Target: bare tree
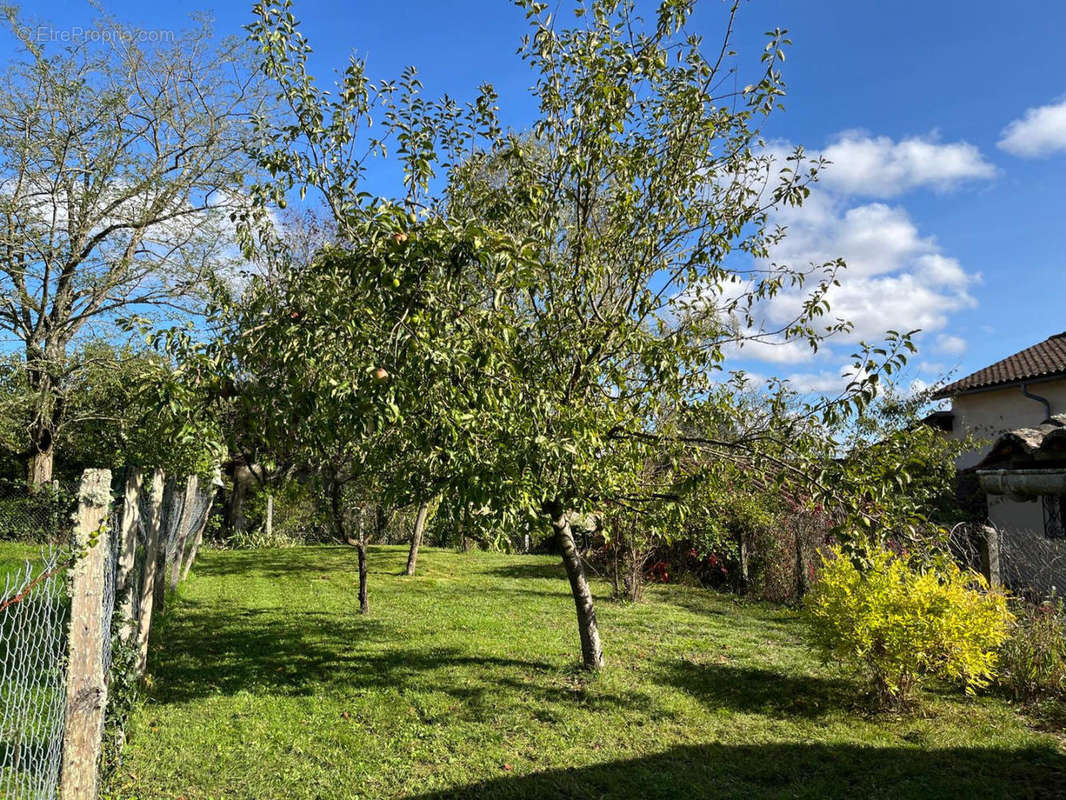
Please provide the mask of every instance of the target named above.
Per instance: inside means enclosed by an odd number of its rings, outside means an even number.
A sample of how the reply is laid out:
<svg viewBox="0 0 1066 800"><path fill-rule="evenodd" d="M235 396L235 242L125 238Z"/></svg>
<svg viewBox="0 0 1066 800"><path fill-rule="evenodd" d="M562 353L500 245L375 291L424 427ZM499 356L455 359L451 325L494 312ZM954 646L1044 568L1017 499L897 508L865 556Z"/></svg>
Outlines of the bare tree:
<svg viewBox="0 0 1066 800"><path fill-rule="evenodd" d="M243 42L212 43L210 24L200 19L190 31L152 38L108 18L60 49L34 38L40 27L27 26L8 8L7 23L20 45L19 54L0 77L0 325L23 347L32 407L25 453L31 487L51 479L55 433L64 413L63 383L69 376L67 349L75 338L125 315L148 315L195 310L205 279L240 258L233 243L231 215L241 201L248 118L263 109L255 71L244 67Z"/></svg>

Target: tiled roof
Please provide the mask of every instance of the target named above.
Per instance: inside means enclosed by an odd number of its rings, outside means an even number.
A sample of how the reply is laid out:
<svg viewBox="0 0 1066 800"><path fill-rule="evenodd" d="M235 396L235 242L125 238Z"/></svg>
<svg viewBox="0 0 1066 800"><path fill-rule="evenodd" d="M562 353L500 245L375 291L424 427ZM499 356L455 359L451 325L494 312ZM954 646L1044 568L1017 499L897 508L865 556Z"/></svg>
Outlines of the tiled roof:
<svg viewBox="0 0 1066 800"><path fill-rule="evenodd" d="M937 392L935 396L940 398L947 397L974 390L989 389L1001 385L1020 383L1024 381L1061 375L1066 376L1066 331L1052 336L1040 343L1014 354L948 385Z"/></svg>

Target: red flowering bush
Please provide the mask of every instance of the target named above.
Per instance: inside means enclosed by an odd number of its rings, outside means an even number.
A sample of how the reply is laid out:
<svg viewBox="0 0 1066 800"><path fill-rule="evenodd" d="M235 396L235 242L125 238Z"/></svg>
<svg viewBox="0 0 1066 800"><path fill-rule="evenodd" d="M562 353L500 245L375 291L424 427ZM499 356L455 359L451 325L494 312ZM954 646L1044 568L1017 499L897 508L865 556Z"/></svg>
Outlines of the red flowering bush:
<svg viewBox="0 0 1066 800"><path fill-rule="evenodd" d="M669 566L665 560L659 560L648 568L648 577L651 579L661 583L667 583L669 580Z"/></svg>

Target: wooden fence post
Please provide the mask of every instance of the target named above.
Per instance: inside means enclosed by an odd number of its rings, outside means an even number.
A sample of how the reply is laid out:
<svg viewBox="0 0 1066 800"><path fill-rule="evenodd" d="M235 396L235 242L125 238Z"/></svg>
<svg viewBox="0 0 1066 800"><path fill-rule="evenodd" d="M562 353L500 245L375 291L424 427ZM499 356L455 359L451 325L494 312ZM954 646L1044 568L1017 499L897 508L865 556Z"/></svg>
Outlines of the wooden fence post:
<svg viewBox="0 0 1066 800"><path fill-rule="evenodd" d="M192 540L191 546L184 565L181 579L184 581L188 576L191 569L197 557L199 549L202 543L204 533L208 524L213 505L216 488L212 485L210 491L211 493L208 499L203 518L200 523Z"/></svg>
<svg viewBox="0 0 1066 800"><path fill-rule="evenodd" d="M196 505L199 482L198 477L194 474L187 477L181 513L178 523L173 556L168 566L169 572L169 587L172 591L176 589L180 580L192 521L192 515Z"/></svg>
<svg viewBox="0 0 1066 800"><path fill-rule="evenodd" d="M160 525L160 542L155 573L154 594L153 602L156 616L162 616L165 612L166 586L168 569L173 557L173 542L170 534L172 526L171 522L175 513L176 480L172 477L164 479L163 499L161 504ZM166 511L165 516L162 509Z"/></svg>
<svg viewBox="0 0 1066 800"><path fill-rule="evenodd" d="M994 526L986 524L980 527L977 537L981 566L981 572L992 586L1002 586L1000 562L999 532Z"/></svg>
<svg viewBox="0 0 1066 800"><path fill-rule="evenodd" d="M110 627L104 613L105 569L110 550L106 523L109 511L111 472L105 469L86 469L82 475L73 536L80 557L72 569L71 614L68 649L66 711L63 742L62 793L63 800L95 800L107 689L103 658L103 637L110 636Z"/></svg>
<svg viewBox="0 0 1066 800"><path fill-rule="evenodd" d="M135 602L134 593L139 587L132 586L137 548L137 532L140 514L139 500L143 487L143 474L139 468L132 467L127 470L120 535L121 546L117 566L115 584L116 597L120 602L118 613L121 624L119 635L122 642L128 642L136 627L134 616Z"/></svg>
<svg viewBox="0 0 1066 800"><path fill-rule="evenodd" d="M148 644L151 625L162 519L163 487L163 470L156 469L153 473L150 487L148 516L145 521L146 545L137 628L137 653L136 668L138 676L143 676L146 668Z"/></svg>

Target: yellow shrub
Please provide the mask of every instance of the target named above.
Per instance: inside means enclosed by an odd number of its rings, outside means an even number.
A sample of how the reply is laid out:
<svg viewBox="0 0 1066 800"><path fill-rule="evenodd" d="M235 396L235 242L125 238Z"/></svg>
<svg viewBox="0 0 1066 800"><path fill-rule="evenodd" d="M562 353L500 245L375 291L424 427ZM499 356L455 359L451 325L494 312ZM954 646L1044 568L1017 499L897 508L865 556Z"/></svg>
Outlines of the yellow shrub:
<svg viewBox="0 0 1066 800"><path fill-rule="evenodd" d="M962 683L968 692L987 685L995 672L997 647L1006 639L1012 618L1002 593L990 591L983 578L946 560L934 569L918 571L885 549L872 552L867 568L861 571L837 549L826 555L820 577L805 605L814 640L828 660L834 660L869 680L878 702L885 707L906 705L913 692L928 675Z"/></svg>

